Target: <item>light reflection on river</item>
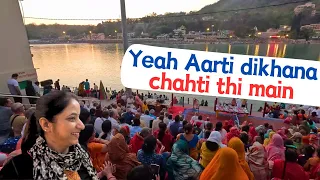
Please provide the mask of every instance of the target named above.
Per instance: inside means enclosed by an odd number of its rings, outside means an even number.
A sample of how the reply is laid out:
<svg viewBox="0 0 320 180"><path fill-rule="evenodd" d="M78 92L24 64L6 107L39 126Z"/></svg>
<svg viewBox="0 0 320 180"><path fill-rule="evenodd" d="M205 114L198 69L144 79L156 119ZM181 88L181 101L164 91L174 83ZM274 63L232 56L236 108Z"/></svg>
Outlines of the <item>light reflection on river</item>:
<svg viewBox="0 0 320 180"><path fill-rule="evenodd" d="M91 84L95 83L99 85L100 80L103 82L104 86L119 90L123 88L120 79L120 69L123 52L122 44L52 44L48 45L32 45L31 51L33 55L34 68L40 68L37 70L39 81L50 79L54 81L60 78L60 84L75 87L82 81L88 78ZM157 46L198 50L213 52L231 53L238 54L255 55L290 58L314 60L320 61L320 44L255 44L248 45L246 44L233 45L227 44L188 44L182 45L162 44ZM262 105L262 102L255 102L251 101L254 105L255 109ZM212 104L214 98L207 97L210 106ZM178 95L176 96L180 97L183 95ZM190 98L194 96L186 96Z"/></svg>

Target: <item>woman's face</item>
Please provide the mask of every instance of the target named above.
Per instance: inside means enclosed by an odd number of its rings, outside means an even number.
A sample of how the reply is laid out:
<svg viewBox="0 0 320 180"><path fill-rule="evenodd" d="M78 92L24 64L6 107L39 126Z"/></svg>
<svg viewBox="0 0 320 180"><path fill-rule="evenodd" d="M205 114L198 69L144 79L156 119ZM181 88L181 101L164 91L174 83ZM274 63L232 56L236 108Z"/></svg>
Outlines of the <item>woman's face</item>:
<svg viewBox="0 0 320 180"><path fill-rule="evenodd" d="M80 131L84 129L85 127L81 120L79 119L80 111L80 106L78 102L76 100L72 99L69 103L69 105L59 114L55 116L55 121L52 125L52 131L51 135L53 136L52 139L55 139L57 144L61 144L63 146L69 146L74 145L78 143L79 135Z"/></svg>

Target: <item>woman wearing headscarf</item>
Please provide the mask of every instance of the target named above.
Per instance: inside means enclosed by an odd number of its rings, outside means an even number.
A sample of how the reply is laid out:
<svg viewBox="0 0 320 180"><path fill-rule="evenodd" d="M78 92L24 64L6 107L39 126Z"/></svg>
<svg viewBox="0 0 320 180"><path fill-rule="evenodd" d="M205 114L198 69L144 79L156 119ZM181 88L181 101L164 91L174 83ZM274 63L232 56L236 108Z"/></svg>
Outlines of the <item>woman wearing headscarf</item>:
<svg viewBox="0 0 320 180"><path fill-rule="evenodd" d="M277 131L277 135L278 134L283 138L281 139L285 139L283 140L287 139L287 136L285 132L286 132L286 128L284 127L280 129Z"/></svg>
<svg viewBox="0 0 320 180"><path fill-rule="evenodd" d="M173 146L171 155L167 161L166 166L168 174L169 180L182 180L197 179L199 176L202 170L202 168L199 163L189 156L189 147L187 142L183 140L178 140Z"/></svg>
<svg viewBox="0 0 320 180"><path fill-rule="evenodd" d="M249 141L250 145L252 143L254 143L254 138L259 135L256 131L254 126L251 126L249 130Z"/></svg>
<svg viewBox="0 0 320 180"><path fill-rule="evenodd" d="M236 152L232 148L226 147L227 148L222 148L218 150L218 151L214 157L202 173L200 177L200 180L250 180L241 166L238 160L238 156Z"/></svg>
<svg viewBox="0 0 320 180"><path fill-rule="evenodd" d="M82 82L79 84L78 91L78 95L84 97L85 95L84 82Z"/></svg>
<svg viewBox="0 0 320 180"><path fill-rule="evenodd" d="M302 137L303 137L301 133L299 132L294 132L292 136L291 135L290 139L293 140L294 146L297 147L297 150L299 154L300 154L302 147Z"/></svg>
<svg viewBox="0 0 320 180"><path fill-rule="evenodd" d="M317 140L319 140L317 135L315 134L310 134L309 139L309 145L311 145L316 149L318 149L319 145L319 141Z"/></svg>
<svg viewBox="0 0 320 180"><path fill-rule="evenodd" d="M238 156L238 160L242 168L245 172L250 180L254 180L254 176L250 169L248 164L245 159L245 150L243 142L238 138L236 136L229 141L228 146L229 147L233 149L237 152Z"/></svg>
<svg viewBox="0 0 320 180"><path fill-rule="evenodd" d="M109 161L116 166L116 171L114 175L117 179L118 180L125 180L127 176L128 173L135 167L139 165L140 165L140 163L137 159L136 155L134 153L130 153L128 147L122 134L118 133L111 140L108 146L108 153L106 157L106 161Z"/></svg>
<svg viewBox="0 0 320 180"><path fill-rule="evenodd" d="M11 160L14 164L15 174L8 179L34 179L38 180L47 179L77 179L75 180L85 179L98 180L97 174L91 162L88 153L78 144L79 132L85 128L79 117L80 111L80 105L75 95L74 94L61 91L52 91L38 99L37 103L35 116L40 126L40 135L31 149L27 153L23 153L15 157Z"/></svg>
<svg viewBox="0 0 320 180"><path fill-rule="evenodd" d="M272 174L273 177L278 179L280 178L284 180L309 180L309 178L307 174L304 170L297 162L298 155L295 148L289 147L287 147L285 151L285 159L276 159L274 162L274 164Z"/></svg>
<svg viewBox="0 0 320 180"><path fill-rule="evenodd" d="M266 149L268 157L268 161L273 161L277 159L282 159L284 160L285 158L284 149L285 151L284 144L282 137L278 134L274 134L272 137L270 144L266 147Z"/></svg>
<svg viewBox="0 0 320 180"><path fill-rule="evenodd" d="M248 160L248 164L251 170L254 175L254 179L257 180L267 180L267 167L268 169L267 162L267 154L263 145L259 142L261 138L260 136L256 136L254 139L255 142L253 144L249 149Z"/></svg>
<svg viewBox="0 0 320 180"><path fill-rule="evenodd" d="M270 132L268 129L269 133L268 131L265 135L264 144L263 143L264 147L268 146L272 138L275 133L275 131L274 133L271 129Z"/></svg>
<svg viewBox="0 0 320 180"><path fill-rule="evenodd" d="M94 126L91 124L86 124L85 127L85 129L80 132L79 141L79 143L82 147L84 149L89 153L94 168L99 172L101 172L103 170L103 166L105 162L105 156L107 152L107 144L106 144L99 142L94 142L95 138L95 133ZM98 139L101 141L103 140Z"/></svg>
<svg viewBox="0 0 320 180"><path fill-rule="evenodd" d="M299 124L299 130L303 130L307 133L305 134L309 134L311 130L309 125L308 121L304 120L301 124L300 126Z"/></svg>
<svg viewBox="0 0 320 180"><path fill-rule="evenodd" d="M227 142L225 143L227 143L234 137L240 137L240 133L238 129L235 127L233 127L229 130L231 131L227 133L226 138Z"/></svg>
<svg viewBox="0 0 320 180"><path fill-rule="evenodd" d="M123 126L120 128L120 132L124 137L127 144L130 144L130 139L131 141L130 134L130 130L128 126Z"/></svg>
<svg viewBox="0 0 320 180"><path fill-rule="evenodd" d="M216 131L212 131L208 139L203 143L202 144L200 151L200 164L205 168L210 162L214 157L219 148L226 147L221 141L221 136L220 132Z"/></svg>

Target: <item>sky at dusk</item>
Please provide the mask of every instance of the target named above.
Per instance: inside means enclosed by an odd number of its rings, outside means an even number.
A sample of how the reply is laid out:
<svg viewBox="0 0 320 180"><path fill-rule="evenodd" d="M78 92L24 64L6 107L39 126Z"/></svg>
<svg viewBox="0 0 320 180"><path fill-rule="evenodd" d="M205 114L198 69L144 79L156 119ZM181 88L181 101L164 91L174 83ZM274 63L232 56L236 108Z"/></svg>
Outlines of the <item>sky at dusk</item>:
<svg viewBox="0 0 320 180"><path fill-rule="evenodd" d="M107 18L113 19L120 18L120 0L24 0L20 2L22 3L24 17L39 17L44 18L67 19L102 19ZM126 8L127 18L136 18L145 16L154 12L158 14L163 14L167 12L182 12L196 11L207 5L217 2L217 0L126 0ZM48 24L58 23L63 24L96 24L102 21L60 21L25 19L25 24L34 23L39 24L43 23Z"/></svg>

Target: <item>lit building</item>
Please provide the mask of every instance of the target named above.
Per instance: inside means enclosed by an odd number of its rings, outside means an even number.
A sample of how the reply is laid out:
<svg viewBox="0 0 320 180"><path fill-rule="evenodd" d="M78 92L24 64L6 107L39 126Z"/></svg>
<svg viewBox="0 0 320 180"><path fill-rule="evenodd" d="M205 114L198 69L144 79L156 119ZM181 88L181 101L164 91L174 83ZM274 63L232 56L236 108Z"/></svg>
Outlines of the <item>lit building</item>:
<svg viewBox="0 0 320 180"><path fill-rule="evenodd" d="M291 26L285 25L280 25L280 26L279 30L282 31L291 31Z"/></svg>
<svg viewBox="0 0 320 180"><path fill-rule="evenodd" d="M261 38L269 38L273 36L277 36L280 31L281 33L280 29L275 29L271 28L269 29L265 32L256 32L256 37Z"/></svg>
<svg viewBox="0 0 320 180"><path fill-rule="evenodd" d="M313 37L316 38L320 38L320 23L318 24L312 24L306 25L301 27L301 30L306 29L312 29L314 32L315 33Z"/></svg>
<svg viewBox="0 0 320 180"><path fill-rule="evenodd" d="M186 35L186 27L182 25L180 28L176 29L173 30L174 34L174 37L179 37L180 33L183 37Z"/></svg>
<svg viewBox="0 0 320 180"><path fill-rule="evenodd" d="M130 38L134 38L135 34L134 32L129 32L131 33L127 33L127 37ZM121 33L117 33L117 39L122 39L123 38L123 34Z"/></svg>
<svg viewBox="0 0 320 180"><path fill-rule="evenodd" d="M158 39L169 39L169 35L167 34L161 34L156 37Z"/></svg>
<svg viewBox="0 0 320 180"><path fill-rule="evenodd" d="M96 33L98 34L94 33L89 33L91 34L87 35L87 39L92 40L104 40L105 38L105 37L104 33Z"/></svg>

